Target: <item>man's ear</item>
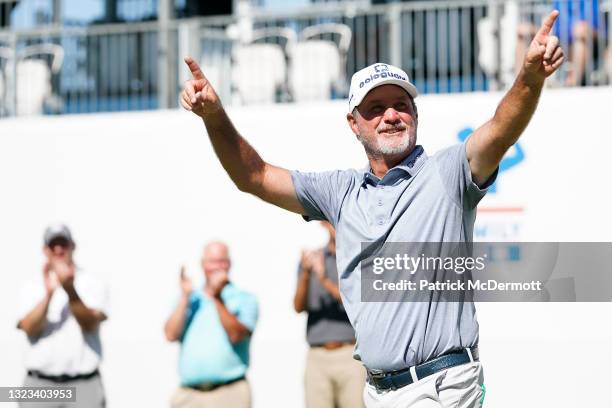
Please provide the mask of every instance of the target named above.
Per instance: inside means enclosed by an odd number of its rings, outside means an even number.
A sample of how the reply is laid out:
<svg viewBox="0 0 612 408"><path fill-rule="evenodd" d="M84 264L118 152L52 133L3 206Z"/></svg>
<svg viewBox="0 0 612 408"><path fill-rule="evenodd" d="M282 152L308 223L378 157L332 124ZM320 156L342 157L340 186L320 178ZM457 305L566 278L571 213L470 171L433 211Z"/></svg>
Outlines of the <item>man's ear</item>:
<svg viewBox="0 0 612 408"><path fill-rule="evenodd" d="M346 118L349 125L354 134L357 136L359 135L359 130L357 126L356 120L353 114L354 113L347 113L347 114ZM356 112L356 110L353 111Z"/></svg>

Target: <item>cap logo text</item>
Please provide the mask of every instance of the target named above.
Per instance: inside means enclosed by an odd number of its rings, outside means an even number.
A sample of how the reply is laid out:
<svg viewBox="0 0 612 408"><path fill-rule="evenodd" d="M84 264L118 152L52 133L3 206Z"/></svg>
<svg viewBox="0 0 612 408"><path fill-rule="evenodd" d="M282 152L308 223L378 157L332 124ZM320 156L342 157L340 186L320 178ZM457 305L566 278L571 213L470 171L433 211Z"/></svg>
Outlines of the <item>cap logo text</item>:
<svg viewBox="0 0 612 408"><path fill-rule="evenodd" d="M407 81L406 77L396 73L390 72L385 64L379 64L375 66L376 72L380 72L373 75L371 74L369 78L367 78L359 84L359 88L363 88L367 84L378 79L384 78L391 77L405 81ZM380 66L385 68L380 68L380 71L376 68Z"/></svg>

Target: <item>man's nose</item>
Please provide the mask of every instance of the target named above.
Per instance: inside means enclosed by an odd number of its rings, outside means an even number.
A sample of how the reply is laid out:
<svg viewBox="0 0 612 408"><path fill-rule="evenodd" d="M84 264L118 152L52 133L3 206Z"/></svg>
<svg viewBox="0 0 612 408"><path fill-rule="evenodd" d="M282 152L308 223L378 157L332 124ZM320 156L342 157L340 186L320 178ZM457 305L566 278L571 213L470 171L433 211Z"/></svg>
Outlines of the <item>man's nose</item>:
<svg viewBox="0 0 612 408"><path fill-rule="evenodd" d="M401 119L397 110L396 110L392 107L388 108L387 108L384 114L384 121L388 123L396 123L400 121Z"/></svg>

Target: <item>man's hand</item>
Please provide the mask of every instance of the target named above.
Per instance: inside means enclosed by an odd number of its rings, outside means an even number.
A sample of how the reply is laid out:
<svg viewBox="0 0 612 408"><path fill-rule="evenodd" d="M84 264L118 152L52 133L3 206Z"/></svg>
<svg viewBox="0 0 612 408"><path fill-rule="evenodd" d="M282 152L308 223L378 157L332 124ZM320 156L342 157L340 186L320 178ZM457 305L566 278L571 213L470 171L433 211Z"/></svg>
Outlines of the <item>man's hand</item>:
<svg viewBox="0 0 612 408"><path fill-rule="evenodd" d="M302 250L300 261L300 267L302 271L302 273L308 274L309 275L312 270L312 251L306 250Z"/></svg>
<svg viewBox="0 0 612 408"><path fill-rule="evenodd" d="M75 273L75 267L67 262L59 259L55 259L50 262L51 266L51 270L55 273L60 284L65 288L69 286L73 285L74 281Z"/></svg>
<svg viewBox="0 0 612 408"><path fill-rule="evenodd" d="M312 251L310 255L312 270L319 281L322 282L326 279L325 262L324 254L322 250Z"/></svg>
<svg viewBox="0 0 612 408"><path fill-rule="evenodd" d="M50 261L50 270L56 275L59 282L62 286L68 297L70 310L77 321L82 330L89 333L93 332L98 329L100 323L108 318L103 312L87 307L79 295L74 285L75 273L75 265L63 259L53 258Z"/></svg>
<svg viewBox="0 0 612 408"><path fill-rule="evenodd" d="M50 262L46 262L43 267L43 280L45 288L46 295L49 296L55 291L59 285L59 281L57 275L52 271L52 267Z"/></svg>
<svg viewBox="0 0 612 408"><path fill-rule="evenodd" d="M190 57L186 57L184 60L191 72L193 79L186 81L180 100L181 105L187 110L190 111L203 118L209 114L219 112L222 108L221 101L210 83L205 77L198 64Z"/></svg>
<svg viewBox="0 0 612 408"><path fill-rule="evenodd" d="M309 251L304 251L302 256L309 265L311 273L314 273L320 285L338 302L342 303L340 292L338 285L331 280L326 274L324 251L320 248L319 250ZM305 304L306 294L304 294L302 303L298 304L294 298L294 306L296 311L300 312L305 309Z"/></svg>
<svg viewBox="0 0 612 408"><path fill-rule="evenodd" d="M222 270L218 270L212 274L207 278L208 280L206 287L206 292L210 297L215 298L219 297L223 289L229 282L229 276L227 271Z"/></svg>
<svg viewBox="0 0 612 408"><path fill-rule="evenodd" d="M307 274L314 273L318 280L323 280L325 277L325 272L324 255L322 250L303 250L301 255L300 264L303 273Z"/></svg>
<svg viewBox="0 0 612 408"><path fill-rule="evenodd" d="M180 98L181 105L187 110L191 111L202 118L214 150L222 165L238 189L256 196L269 203L299 214L305 214L305 210L297 198L290 172L285 169L266 163L246 140L237 131L224 109L218 96L198 65L190 56L184 59L191 72L193 79L187 81Z"/></svg>
<svg viewBox="0 0 612 408"><path fill-rule="evenodd" d="M180 285L182 295L175 309L166 322L163 330L168 341L176 341L180 340L185 328L187 312L189 309L189 298L193 288L191 280L186 274L185 266L183 265L180 269L179 283Z"/></svg>
<svg viewBox="0 0 612 408"><path fill-rule="evenodd" d="M190 278L186 275L185 270L185 266L181 266L180 273L180 284L182 295L188 298L193 290L193 286Z"/></svg>
<svg viewBox="0 0 612 408"><path fill-rule="evenodd" d="M477 129L471 137L466 141L466 152L473 180L478 186L482 186L494 172L499 165L505 153L518 139L530 121L537 106L540 95L546 79L560 67L564 60L564 53L556 36L550 34L559 12L555 10L549 14L536 34L526 54L522 69L512 87L503 98L498 107L493 118ZM467 203L472 207L476 203Z"/></svg>
<svg viewBox="0 0 612 408"><path fill-rule="evenodd" d="M530 77L543 80L555 72L560 67L564 60L564 54L563 50L560 46L559 38L550 34L553 26L559 14L556 9L549 14L536 34L528 49L524 63L524 71Z"/></svg>

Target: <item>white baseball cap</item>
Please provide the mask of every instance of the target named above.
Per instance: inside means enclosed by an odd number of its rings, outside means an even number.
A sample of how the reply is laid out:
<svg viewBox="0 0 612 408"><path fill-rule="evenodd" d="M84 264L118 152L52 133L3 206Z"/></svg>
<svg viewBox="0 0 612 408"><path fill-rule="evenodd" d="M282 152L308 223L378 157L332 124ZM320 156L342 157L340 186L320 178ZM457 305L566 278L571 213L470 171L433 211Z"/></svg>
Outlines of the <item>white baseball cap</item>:
<svg viewBox="0 0 612 408"><path fill-rule="evenodd" d="M49 246L54 239L58 238L62 238L71 243L74 243L70 229L64 224L56 223L58 224L53 224L47 227L44 233L44 238L43 238L45 246Z"/></svg>
<svg viewBox="0 0 612 408"><path fill-rule="evenodd" d="M418 94L416 87L411 82L406 72L392 65L381 63L375 63L353 74L351 81L349 96L349 112L352 112L355 107L359 105L369 91L379 86L387 84L391 84L399 86L406 90L412 98L416 98Z"/></svg>

